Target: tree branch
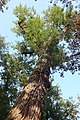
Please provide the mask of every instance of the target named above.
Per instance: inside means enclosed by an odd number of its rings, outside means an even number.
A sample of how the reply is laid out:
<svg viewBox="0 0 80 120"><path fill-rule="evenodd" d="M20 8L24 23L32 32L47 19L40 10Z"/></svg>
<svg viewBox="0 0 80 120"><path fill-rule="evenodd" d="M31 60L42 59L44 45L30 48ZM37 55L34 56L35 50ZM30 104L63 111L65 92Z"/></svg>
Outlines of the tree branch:
<svg viewBox="0 0 80 120"><path fill-rule="evenodd" d="M24 53L25 57L27 54L31 55L35 52L32 50L28 50L21 52L22 56Z"/></svg>
<svg viewBox="0 0 80 120"><path fill-rule="evenodd" d="M77 53L70 56L68 56L66 57L66 61L64 62L67 62L72 59L72 58L80 55L80 52L77 52Z"/></svg>

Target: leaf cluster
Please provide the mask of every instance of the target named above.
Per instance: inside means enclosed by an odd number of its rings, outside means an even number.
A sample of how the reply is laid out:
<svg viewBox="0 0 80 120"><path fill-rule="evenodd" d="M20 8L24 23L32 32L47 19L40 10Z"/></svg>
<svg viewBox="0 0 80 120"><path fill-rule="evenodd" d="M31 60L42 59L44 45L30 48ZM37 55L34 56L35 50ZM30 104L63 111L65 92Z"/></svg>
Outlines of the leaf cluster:
<svg viewBox="0 0 80 120"><path fill-rule="evenodd" d="M0 11L4 12L4 7L7 11L8 7L6 6L7 2L11 1L9 0L0 0Z"/></svg>
<svg viewBox="0 0 80 120"><path fill-rule="evenodd" d="M72 98L68 99L63 99L61 96L61 91L59 87L59 85L55 85L57 86L52 86L50 89L47 93L45 97L44 108L42 114L42 120L46 120L50 118L53 120L55 119L56 120L69 120L73 119L78 120L79 118L78 113L79 113L78 109L77 104L76 105Z"/></svg>

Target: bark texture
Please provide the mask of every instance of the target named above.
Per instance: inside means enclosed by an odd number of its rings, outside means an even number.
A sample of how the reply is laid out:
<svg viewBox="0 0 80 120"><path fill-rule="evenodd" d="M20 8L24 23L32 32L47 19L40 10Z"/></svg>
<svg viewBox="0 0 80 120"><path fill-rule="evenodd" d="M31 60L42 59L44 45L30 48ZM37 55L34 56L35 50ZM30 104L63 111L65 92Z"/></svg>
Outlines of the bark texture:
<svg viewBox="0 0 80 120"><path fill-rule="evenodd" d="M50 86L49 77L49 68L48 64L44 63L40 63L42 64L37 65L34 70L29 79L24 87L24 88L21 94L18 98L14 106L11 110L6 120L40 120L41 116L41 112L43 107L44 101L44 96L47 90Z"/></svg>

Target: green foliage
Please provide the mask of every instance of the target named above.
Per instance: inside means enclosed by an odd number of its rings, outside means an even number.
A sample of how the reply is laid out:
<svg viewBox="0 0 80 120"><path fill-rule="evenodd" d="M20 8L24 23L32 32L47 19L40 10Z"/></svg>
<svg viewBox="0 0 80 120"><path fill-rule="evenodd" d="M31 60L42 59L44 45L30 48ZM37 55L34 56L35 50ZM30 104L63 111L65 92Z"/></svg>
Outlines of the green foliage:
<svg viewBox="0 0 80 120"><path fill-rule="evenodd" d="M7 2L11 1L9 0L0 0L0 11L4 12L4 8L6 8L7 11L8 7L6 7Z"/></svg>
<svg viewBox="0 0 80 120"><path fill-rule="evenodd" d="M15 22L16 26L13 30L15 32L19 35L22 35L23 36L25 40L25 44L35 50L35 52L39 51L39 48L38 48L39 47L40 43L41 41L42 43L42 39L41 40L40 37L42 38L42 35L41 36L44 24L44 21L40 19L40 16L38 15L36 15L36 13L33 7L29 9L29 8L26 7L28 6L21 7L23 6L19 5L20 6L15 8L14 13L17 17L18 19L19 20ZM39 46L37 47L37 46L37 45ZM19 24L20 23L22 24Z"/></svg>
<svg viewBox="0 0 80 120"><path fill-rule="evenodd" d="M45 16L45 20L50 23L51 23L52 28L53 26L53 31L55 27L56 28L57 26L57 28L61 26L62 23L63 25L64 20L64 16L62 8L61 8L58 6L54 6L50 8L49 8L45 11L44 12Z"/></svg>
<svg viewBox="0 0 80 120"><path fill-rule="evenodd" d="M54 68L59 67L59 69L62 69L66 71L69 70L73 73L76 71L74 70L79 70L79 54L76 54L77 50L79 50L78 47L73 45L73 40L74 42L75 40L77 45L79 43L79 39L77 39L74 37L76 29L76 27L74 31L71 26L75 18L76 17L74 17L76 13L72 11L72 7L71 4L70 4L65 12L58 6L53 6L47 10L43 12L43 17L41 18L35 11L33 7L31 8L27 8L27 6L22 6L21 4L15 8L14 13L16 15L17 19L14 23L15 23L15 27L12 30L18 35L23 37L24 44L22 49L25 49L25 46L34 52L35 56L37 55L38 59L38 63L42 58L43 60L49 57L48 62L50 66L54 71ZM78 57L78 61L77 64L74 58L74 65L72 64L73 60L72 60L74 56L76 56ZM60 43L64 40L64 42L68 44L67 50L66 48L65 50L65 45L62 44L64 43ZM71 55L70 57L67 51L70 51ZM18 51L22 52L21 50ZM33 56L33 55L34 54L30 55ZM72 46L74 47L71 47Z"/></svg>
<svg viewBox="0 0 80 120"><path fill-rule="evenodd" d="M35 8L27 8L27 6L18 5L20 6L18 7L16 7L14 11L14 13L18 19L16 22L14 22L16 26L12 30L19 35L23 36L24 40L25 46L27 46L31 49L33 49L34 53L36 53L37 56L38 54L38 59L43 58L44 55L48 53L49 53L52 61L49 62L52 63L53 59L55 55L54 55L56 50L58 50L59 52L60 49L58 45L59 41L57 38L58 34L59 36L61 32L61 25L65 24L64 23L64 15L62 9L60 7L56 6L53 7L48 9L49 10L44 11L44 17L40 18L40 16L36 14L35 10L33 9ZM58 59L57 56L59 56L58 51L57 54L58 54L54 60L54 64L57 59ZM19 17L22 16L24 17ZM62 37L60 40L61 41Z"/></svg>
<svg viewBox="0 0 80 120"><path fill-rule="evenodd" d="M75 105L74 101L71 99L67 100L69 99L63 99L61 96L61 91L58 85L54 86L53 85L47 93L45 97L45 101L44 108L42 113L42 117L41 120L48 120L48 118L52 118L54 120L72 120L70 119L78 120L78 115L79 111L78 110L77 105Z"/></svg>

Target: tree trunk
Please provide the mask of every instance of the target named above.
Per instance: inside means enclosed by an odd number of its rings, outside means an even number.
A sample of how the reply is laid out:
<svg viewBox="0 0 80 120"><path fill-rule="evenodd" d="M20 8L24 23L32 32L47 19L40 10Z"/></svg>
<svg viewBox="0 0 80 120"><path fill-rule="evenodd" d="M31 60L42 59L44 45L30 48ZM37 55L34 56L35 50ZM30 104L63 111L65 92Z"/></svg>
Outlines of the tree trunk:
<svg viewBox="0 0 80 120"><path fill-rule="evenodd" d="M45 94L48 88L50 87L49 76L50 71L49 66L47 63L43 62L44 63L41 63L37 65L36 66L34 70L29 79L24 87L24 88L21 94L16 101L15 105L14 105L9 114L6 120L40 120L41 116L42 108L43 110L44 98Z"/></svg>

